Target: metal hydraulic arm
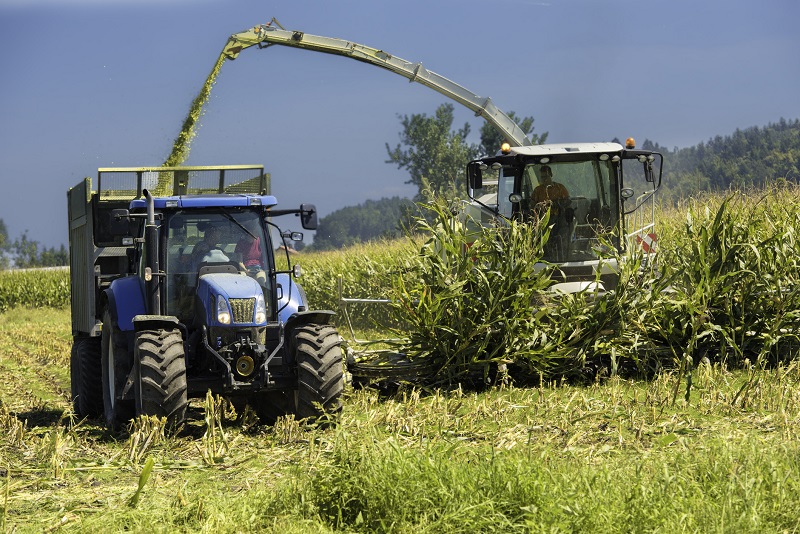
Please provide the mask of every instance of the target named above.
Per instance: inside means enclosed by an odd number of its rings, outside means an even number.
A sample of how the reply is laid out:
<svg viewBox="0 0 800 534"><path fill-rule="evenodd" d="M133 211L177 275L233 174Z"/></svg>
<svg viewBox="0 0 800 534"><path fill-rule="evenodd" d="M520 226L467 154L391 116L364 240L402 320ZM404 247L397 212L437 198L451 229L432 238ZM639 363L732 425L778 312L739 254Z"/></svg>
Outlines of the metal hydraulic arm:
<svg viewBox="0 0 800 534"><path fill-rule="evenodd" d="M511 119L493 104L490 98L478 96L460 85L434 72L425 69L421 63L413 63L371 47L336 38L313 35L298 31L291 31L276 27L269 23L232 35L223 50L223 55L232 60L237 58L241 51L252 46L266 48L272 45L281 45L347 57L383 68L426 86L465 106L492 124L514 146L530 146L531 142L523 130Z"/></svg>

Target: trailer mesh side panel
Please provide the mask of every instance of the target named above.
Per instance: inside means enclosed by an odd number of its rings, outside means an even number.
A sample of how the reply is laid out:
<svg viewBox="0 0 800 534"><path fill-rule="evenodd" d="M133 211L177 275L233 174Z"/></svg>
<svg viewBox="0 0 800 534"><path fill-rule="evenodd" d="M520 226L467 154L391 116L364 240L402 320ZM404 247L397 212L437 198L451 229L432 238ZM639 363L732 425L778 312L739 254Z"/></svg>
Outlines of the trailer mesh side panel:
<svg viewBox="0 0 800 534"><path fill-rule="evenodd" d="M137 198L137 184L138 180L137 173L133 172L120 172L118 173L100 173L98 181L98 187L100 188L99 195L101 200L132 200Z"/></svg>
<svg viewBox="0 0 800 534"><path fill-rule="evenodd" d="M270 184L268 175L264 173L262 166L227 166L223 167L119 168L99 169L98 174L98 185L100 200L130 200L142 197L142 191L147 189L155 196L194 195L226 193L237 194L269 194Z"/></svg>

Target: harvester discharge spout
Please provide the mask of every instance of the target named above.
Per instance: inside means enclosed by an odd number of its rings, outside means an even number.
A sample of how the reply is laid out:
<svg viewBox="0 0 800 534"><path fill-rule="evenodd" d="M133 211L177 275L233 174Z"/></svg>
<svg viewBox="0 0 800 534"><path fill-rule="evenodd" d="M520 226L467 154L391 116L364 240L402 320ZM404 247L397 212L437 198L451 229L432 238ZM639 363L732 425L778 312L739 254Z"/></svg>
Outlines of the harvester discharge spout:
<svg viewBox="0 0 800 534"><path fill-rule="evenodd" d="M410 62L381 50L357 43L337 38L314 35L299 31L287 31L273 18L269 23L259 25L247 30L231 35L222 52L223 57L232 60L236 59L242 50L254 46L265 48L274 45L279 45L346 57L385 69L428 87L471 110L491 124L514 146L531 146L531 141L523 130L488 98L477 95L464 87L424 67L419 63Z"/></svg>

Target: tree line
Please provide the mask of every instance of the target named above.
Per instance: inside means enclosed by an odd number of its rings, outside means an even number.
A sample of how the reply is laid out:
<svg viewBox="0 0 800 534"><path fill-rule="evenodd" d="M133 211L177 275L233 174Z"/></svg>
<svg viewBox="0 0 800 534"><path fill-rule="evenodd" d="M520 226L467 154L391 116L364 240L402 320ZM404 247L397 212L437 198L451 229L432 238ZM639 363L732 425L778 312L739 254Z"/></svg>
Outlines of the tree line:
<svg viewBox="0 0 800 534"><path fill-rule="evenodd" d="M4 221L0 218L0 270L5 270L12 266L16 268L28 268L62 266L68 265L69 259L68 251L65 245L61 244L58 248L54 247L44 247L37 241L29 239L27 235L27 230L17 239L10 241L6 225Z"/></svg>
<svg viewBox="0 0 800 534"><path fill-rule="evenodd" d="M783 181L800 182L800 119L789 120L782 118L778 122L762 127L751 127L744 129L736 129L733 134L725 136L720 135L691 147L667 149L651 141L645 141L642 147L663 153L665 159L663 200L667 202L674 202L691 196L701 191L717 191L729 189L746 189L754 187L763 187L772 183Z"/></svg>

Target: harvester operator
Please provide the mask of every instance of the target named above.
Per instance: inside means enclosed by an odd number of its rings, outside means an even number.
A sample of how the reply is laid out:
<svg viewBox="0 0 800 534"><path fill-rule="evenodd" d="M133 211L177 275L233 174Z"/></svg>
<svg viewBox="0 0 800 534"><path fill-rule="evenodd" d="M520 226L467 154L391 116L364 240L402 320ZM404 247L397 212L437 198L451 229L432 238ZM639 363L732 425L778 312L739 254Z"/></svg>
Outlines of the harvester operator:
<svg viewBox="0 0 800 534"><path fill-rule="evenodd" d="M553 225L550 238L546 247L546 253L555 254L556 261L564 261L569 244L569 236L573 213L571 206L569 192L563 184L553 181L553 170L547 165L540 167L539 178L539 184L533 191L533 201L538 212L545 211L549 206L551 224Z"/></svg>
<svg viewBox="0 0 800 534"><path fill-rule="evenodd" d="M558 217L561 212L561 204L560 200L569 200L569 193L564 185L553 181L552 169L546 165L541 167L539 177L539 185L533 190L533 200L536 205L550 205L552 218Z"/></svg>

